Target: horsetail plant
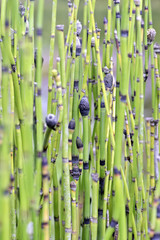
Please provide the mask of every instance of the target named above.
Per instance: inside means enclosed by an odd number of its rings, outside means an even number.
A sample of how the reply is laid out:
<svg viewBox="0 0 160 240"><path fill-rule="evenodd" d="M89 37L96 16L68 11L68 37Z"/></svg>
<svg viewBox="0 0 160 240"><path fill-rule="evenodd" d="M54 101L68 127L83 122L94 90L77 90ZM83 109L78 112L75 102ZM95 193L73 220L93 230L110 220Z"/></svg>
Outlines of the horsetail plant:
<svg viewBox="0 0 160 240"><path fill-rule="evenodd" d="M152 0L108 0L101 30L96 22L95 15L99 1L91 0L67 0L66 7L68 14L68 30L66 25L57 25L59 1L53 0L52 5L51 26L49 44L49 56L42 57L44 42L43 28L45 16L44 11L44 0L37 0L37 9L34 1L2 0L0 6L0 54L2 60L0 66L0 209L0 239L4 240L15 239L33 240L66 239L82 240L95 239L103 240L116 239L122 240L160 239L160 140L160 42L154 42L157 37L152 18ZM43 74L47 67L48 73L48 97L46 106L47 118L43 121ZM145 111L146 96L151 103L152 114L148 117ZM80 17L81 2L83 2L83 23L78 19ZM151 87L151 100L149 94L149 83Z"/></svg>

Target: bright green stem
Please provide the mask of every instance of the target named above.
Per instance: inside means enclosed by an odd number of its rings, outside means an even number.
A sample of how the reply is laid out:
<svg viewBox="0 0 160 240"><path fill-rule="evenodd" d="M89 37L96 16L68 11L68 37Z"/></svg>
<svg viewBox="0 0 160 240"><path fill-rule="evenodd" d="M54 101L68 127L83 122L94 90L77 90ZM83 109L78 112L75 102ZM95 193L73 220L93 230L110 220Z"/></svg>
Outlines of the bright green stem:
<svg viewBox="0 0 160 240"><path fill-rule="evenodd" d="M66 89L66 85L65 66L65 61L64 42L64 34L62 29L62 31L58 30L58 41L59 49L60 61L61 71L62 87L62 91L64 91L63 98L63 109L62 134L62 158L63 178L63 184L64 198L65 218L65 239L71 239L71 207L70 188L70 178L69 171L68 152L68 118L67 114L68 110L68 106Z"/></svg>
<svg viewBox="0 0 160 240"><path fill-rule="evenodd" d="M49 64L49 68L48 85L48 103L47 107L48 109L47 108L48 115L51 111L51 107L52 91L52 71L53 65L54 51L55 35L56 19L57 2L57 0L53 0L52 5L52 20L51 31L50 48L50 53Z"/></svg>
<svg viewBox="0 0 160 240"><path fill-rule="evenodd" d="M83 117L83 147L84 145L83 152L83 157L84 167L83 171L84 185L84 215L83 213L84 218L83 233L83 237L81 238L85 240L89 239L89 227L90 209L90 194L89 177L89 157L88 146L89 142L88 129L88 116L84 116L86 117Z"/></svg>

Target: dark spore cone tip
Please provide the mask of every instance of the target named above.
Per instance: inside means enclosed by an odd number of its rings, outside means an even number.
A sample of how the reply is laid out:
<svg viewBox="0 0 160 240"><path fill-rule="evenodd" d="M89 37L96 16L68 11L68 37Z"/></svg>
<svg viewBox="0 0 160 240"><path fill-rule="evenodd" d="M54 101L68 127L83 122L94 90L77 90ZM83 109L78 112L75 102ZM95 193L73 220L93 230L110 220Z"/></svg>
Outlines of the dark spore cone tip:
<svg viewBox="0 0 160 240"><path fill-rule="evenodd" d="M105 88L107 90L112 88L113 84L113 77L111 73L107 73L109 74L106 74L104 78Z"/></svg>
<svg viewBox="0 0 160 240"><path fill-rule="evenodd" d="M80 112L83 118L83 116L88 116L90 107L89 106L89 102L87 97L85 96L83 96L80 102L79 106Z"/></svg>
<svg viewBox="0 0 160 240"><path fill-rule="evenodd" d="M64 31L64 25L57 25L56 28L58 31Z"/></svg>
<svg viewBox="0 0 160 240"><path fill-rule="evenodd" d="M70 121L68 127L69 130L75 130L75 120L73 119L71 120Z"/></svg>
<svg viewBox="0 0 160 240"><path fill-rule="evenodd" d="M56 128L57 123L57 119L56 119L55 115L51 114L48 114L46 118L46 124L48 127L49 128L55 130Z"/></svg>
<svg viewBox="0 0 160 240"><path fill-rule="evenodd" d="M151 28L147 30L147 44L150 45L152 44L155 38L156 34L156 32L154 28Z"/></svg>
<svg viewBox="0 0 160 240"><path fill-rule="evenodd" d="M76 37L76 57L79 56L80 56L81 52L81 45L80 41L78 37ZM72 41L70 48L71 56L73 55L73 43Z"/></svg>
<svg viewBox="0 0 160 240"><path fill-rule="evenodd" d="M82 149L83 148L83 144L81 139L78 137L76 139L76 143L77 149Z"/></svg>

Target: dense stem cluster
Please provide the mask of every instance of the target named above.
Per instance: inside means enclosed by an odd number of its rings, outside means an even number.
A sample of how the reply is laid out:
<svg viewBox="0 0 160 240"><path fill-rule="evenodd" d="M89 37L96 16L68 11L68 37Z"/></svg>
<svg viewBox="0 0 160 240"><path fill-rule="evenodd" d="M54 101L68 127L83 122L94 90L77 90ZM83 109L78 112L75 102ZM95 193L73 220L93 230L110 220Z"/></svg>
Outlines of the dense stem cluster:
<svg viewBox="0 0 160 240"><path fill-rule="evenodd" d="M156 32L153 27L152 16L151 0L108 0L103 23L105 29L99 29L95 21L96 0L84 0L83 23L78 20L78 13L80 0L68 0L68 17L69 25L66 37L64 35L64 25L56 25L57 0L52 1L51 33L49 55L47 116L43 118L42 103L42 79L44 60L42 56L43 38L44 0L38 0L37 19L35 17L34 0L24 0L24 5L17 0L1 0L0 29L0 51L2 59L0 67L0 239L5 240L14 239L33 240L66 239L72 240L84 239L102 240L117 239L121 240L160 239L160 122L160 43L154 43ZM144 118L144 111L145 97L148 93L146 86L147 81L151 83L152 101L151 99L152 116ZM59 54L57 58L54 57L55 50ZM55 38L59 44L55 46Z"/></svg>

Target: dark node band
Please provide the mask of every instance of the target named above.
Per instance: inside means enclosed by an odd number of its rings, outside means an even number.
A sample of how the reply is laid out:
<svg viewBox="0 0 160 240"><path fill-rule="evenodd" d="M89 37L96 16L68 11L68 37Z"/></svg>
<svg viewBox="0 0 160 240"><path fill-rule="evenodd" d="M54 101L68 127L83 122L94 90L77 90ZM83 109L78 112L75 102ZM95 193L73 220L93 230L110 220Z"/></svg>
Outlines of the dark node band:
<svg viewBox="0 0 160 240"><path fill-rule="evenodd" d="M105 160L100 160L100 166L104 166L105 164Z"/></svg>
<svg viewBox="0 0 160 240"><path fill-rule="evenodd" d="M135 130L138 130L138 125L135 125Z"/></svg>
<svg viewBox="0 0 160 240"><path fill-rule="evenodd" d="M56 162L56 159L55 158L51 158L51 162L54 163Z"/></svg>
<svg viewBox="0 0 160 240"><path fill-rule="evenodd" d="M6 28L9 27L9 22L7 18L5 21L5 26Z"/></svg>
<svg viewBox="0 0 160 240"><path fill-rule="evenodd" d="M160 219L160 203L157 208L157 218Z"/></svg>
<svg viewBox="0 0 160 240"><path fill-rule="evenodd" d="M17 65L13 64L11 66L13 72L16 72L16 66Z"/></svg>
<svg viewBox="0 0 160 240"><path fill-rule="evenodd" d="M84 222L82 223L87 224L91 223L90 222L90 219L88 218L84 218Z"/></svg>
<svg viewBox="0 0 160 240"><path fill-rule="evenodd" d="M16 126L16 130L20 129L20 124L16 124L15 128Z"/></svg>
<svg viewBox="0 0 160 240"><path fill-rule="evenodd" d="M103 216L103 210L102 209L98 209L98 216L101 217Z"/></svg>
<svg viewBox="0 0 160 240"><path fill-rule="evenodd" d="M115 194L115 190L112 190L112 195L114 198Z"/></svg>
<svg viewBox="0 0 160 240"><path fill-rule="evenodd" d="M100 193L103 194L104 192L104 190L105 178L101 178L99 179L100 183Z"/></svg>
<svg viewBox="0 0 160 240"><path fill-rule="evenodd" d="M118 221L117 221L112 218L110 226L113 228L115 228L115 227L118 223Z"/></svg>
<svg viewBox="0 0 160 240"><path fill-rule="evenodd" d="M78 89L79 85L79 81L76 81L75 79L74 84L74 89Z"/></svg>
<svg viewBox="0 0 160 240"><path fill-rule="evenodd" d="M126 95L122 95L120 91L119 93L120 97L120 101L124 103L126 103L127 96Z"/></svg>
<svg viewBox="0 0 160 240"><path fill-rule="evenodd" d="M114 167L114 174L117 175L121 175L120 169L119 171L118 168Z"/></svg>
<svg viewBox="0 0 160 240"><path fill-rule="evenodd" d="M87 163L83 162L83 168L84 170L88 170L89 168L89 163Z"/></svg>
<svg viewBox="0 0 160 240"><path fill-rule="evenodd" d="M42 228L46 227L48 224L48 222L42 222L41 227Z"/></svg>
<svg viewBox="0 0 160 240"><path fill-rule="evenodd" d="M13 175L11 173L10 180L12 182L14 182L15 179Z"/></svg>
<svg viewBox="0 0 160 240"><path fill-rule="evenodd" d="M6 72L7 74L8 70L8 67L6 66L2 66L2 72L5 73Z"/></svg>
<svg viewBox="0 0 160 240"><path fill-rule="evenodd" d="M116 18L121 18L120 12L116 12Z"/></svg>
<svg viewBox="0 0 160 240"><path fill-rule="evenodd" d="M128 37L128 30L121 30L121 36L124 37Z"/></svg>
<svg viewBox="0 0 160 240"><path fill-rule="evenodd" d="M49 195L47 194L45 195L44 196L44 200L47 200L49 197Z"/></svg>
<svg viewBox="0 0 160 240"><path fill-rule="evenodd" d="M42 36L42 28L37 28L36 34L38 35L36 36Z"/></svg>
<svg viewBox="0 0 160 240"><path fill-rule="evenodd" d="M58 222L59 220L59 215L58 217L54 217L55 222Z"/></svg>
<svg viewBox="0 0 160 240"><path fill-rule="evenodd" d="M148 45L145 45L144 48L146 50L148 50Z"/></svg>
<svg viewBox="0 0 160 240"><path fill-rule="evenodd" d="M37 153L37 157L40 158L42 157L42 152L40 151L38 152Z"/></svg>
<svg viewBox="0 0 160 240"><path fill-rule="evenodd" d="M135 182L135 178L133 176L132 181L133 182Z"/></svg>
<svg viewBox="0 0 160 240"><path fill-rule="evenodd" d="M43 179L48 178L48 174L42 174L42 177Z"/></svg>
<svg viewBox="0 0 160 240"><path fill-rule="evenodd" d="M132 53L129 53L128 56L128 58L132 58Z"/></svg>
<svg viewBox="0 0 160 240"><path fill-rule="evenodd" d="M41 89L38 89L37 92L37 96L41 96Z"/></svg>
<svg viewBox="0 0 160 240"><path fill-rule="evenodd" d="M121 83L116 81L116 87L119 88L120 84Z"/></svg>
<svg viewBox="0 0 160 240"><path fill-rule="evenodd" d="M105 104L102 100L101 104L101 108L105 108Z"/></svg>
<svg viewBox="0 0 160 240"><path fill-rule="evenodd" d="M130 163L130 156L127 156L127 159Z"/></svg>
<svg viewBox="0 0 160 240"><path fill-rule="evenodd" d="M127 216L129 213L129 208L128 203L125 207L126 213Z"/></svg>
<svg viewBox="0 0 160 240"><path fill-rule="evenodd" d="M43 157L42 162L42 167L47 166L48 165L47 158L45 157Z"/></svg>

